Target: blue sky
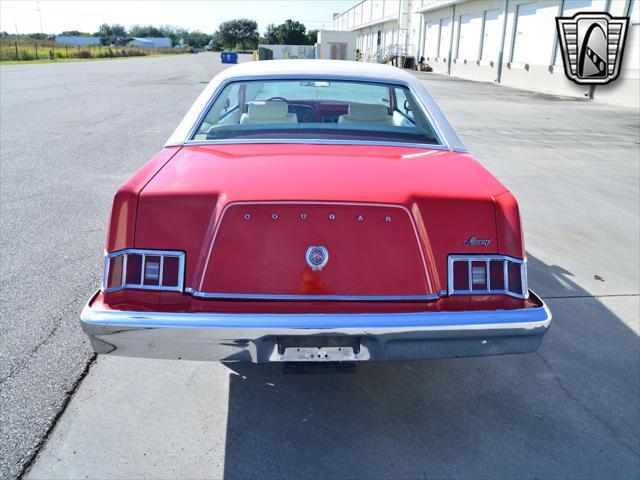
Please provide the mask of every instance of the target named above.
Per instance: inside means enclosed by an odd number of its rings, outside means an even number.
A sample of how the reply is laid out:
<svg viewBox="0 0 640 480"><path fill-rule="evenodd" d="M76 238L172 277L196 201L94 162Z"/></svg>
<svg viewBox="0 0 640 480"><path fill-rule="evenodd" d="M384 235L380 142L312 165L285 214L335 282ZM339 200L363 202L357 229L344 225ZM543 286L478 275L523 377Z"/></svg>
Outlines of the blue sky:
<svg viewBox="0 0 640 480"><path fill-rule="evenodd" d="M119 23L128 27L134 24L173 25L210 33L216 30L218 25L223 21L235 18L249 18L258 21L260 31L264 33L267 23L281 23L288 18L300 21L306 25L308 29L332 29L332 13L340 13L355 4L357 0L189 0L180 1L160 0L107 1L97 0L39 0L40 14L44 33L58 33L65 30L76 30L90 32L96 31L101 23ZM19 33L40 33L40 22L38 14L38 2L34 0L0 0L0 30L15 33L17 27Z"/></svg>

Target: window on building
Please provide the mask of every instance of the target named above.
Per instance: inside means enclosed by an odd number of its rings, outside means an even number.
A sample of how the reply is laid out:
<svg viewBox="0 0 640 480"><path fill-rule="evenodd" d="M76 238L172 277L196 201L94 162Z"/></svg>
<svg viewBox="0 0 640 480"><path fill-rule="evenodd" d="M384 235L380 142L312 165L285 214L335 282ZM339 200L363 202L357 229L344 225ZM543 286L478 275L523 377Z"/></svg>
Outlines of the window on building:
<svg viewBox="0 0 640 480"><path fill-rule="evenodd" d="M499 10L489 10L484 12L483 21L483 34L481 44L481 50L480 59L486 62L493 61L497 61L499 52L501 31L499 22L500 14Z"/></svg>
<svg viewBox="0 0 640 480"><path fill-rule="evenodd" d="M457 59L462 60L474 61L478 59L478 48L480 41L480 31L481 23L479 17L472 17L472 15L461 15L459 18L459 27L458 42L456 56Z"/></svg>
<svg viewBox="0 0 640 480"><path fill-rule="evenodd" d="M382 36L382 32L383 31L379 30L377 32L376 46L379 48L381 46Z"/></svg>
<svg viewBox="0 0 640 480"><path fill-rule="evenodd" d="M451 30L451 22L450 18L442 18L440 21L440 32L438 48L438 57L443 58L447 57L450 40Z"/></svg>

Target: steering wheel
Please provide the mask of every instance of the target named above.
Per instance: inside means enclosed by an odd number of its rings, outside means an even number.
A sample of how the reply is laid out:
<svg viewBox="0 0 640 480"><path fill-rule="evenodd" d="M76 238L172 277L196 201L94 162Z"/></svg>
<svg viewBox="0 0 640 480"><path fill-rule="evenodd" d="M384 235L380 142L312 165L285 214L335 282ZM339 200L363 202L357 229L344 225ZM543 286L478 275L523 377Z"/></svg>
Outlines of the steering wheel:
<svg viewBox="0 0 640 480"><path fill-rule="evenodd" d="M274 96L274 97L269 98L265 101L280 101L287 102L287 99L283 97L278 96Z"/></svg>
<svg viewBox="0 0 640 480"><path fill-rule="evenodd" d="M411 110L410 105L408 100L405 99L403 106L406 113L408 115Z"/></svg>

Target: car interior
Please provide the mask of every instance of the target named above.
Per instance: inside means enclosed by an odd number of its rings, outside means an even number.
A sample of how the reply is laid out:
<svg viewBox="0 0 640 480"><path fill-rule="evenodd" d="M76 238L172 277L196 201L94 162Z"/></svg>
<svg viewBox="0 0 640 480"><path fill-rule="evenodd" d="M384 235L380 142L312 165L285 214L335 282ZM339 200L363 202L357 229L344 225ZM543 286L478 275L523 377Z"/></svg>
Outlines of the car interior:
<svg viewBox="0 0 640 480"><path fill-rule="evenodd" d="M193 139L197 141L236 138L283 138L284 131L289 138L302 138L311 134L315 138L334 138L362 140L407 141L435 144L439 143L429 121L406 88L395 86L360 84L349 82L304 81L303 82L246 82L226 87L213 104Z"/></svg>

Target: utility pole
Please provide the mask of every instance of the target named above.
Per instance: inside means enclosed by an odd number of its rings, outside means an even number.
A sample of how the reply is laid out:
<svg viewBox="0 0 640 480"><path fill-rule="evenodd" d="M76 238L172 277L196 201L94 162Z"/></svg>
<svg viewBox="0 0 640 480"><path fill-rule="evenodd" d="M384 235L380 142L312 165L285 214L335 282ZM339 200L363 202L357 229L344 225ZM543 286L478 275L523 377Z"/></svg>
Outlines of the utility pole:
<svg viewBox="0 0 640 480"><path fill-rule="evenodd" d="M40 5L40 0L37 0L37 10L39 19L40 27L40 33L43 34L42 20L41 16Z"/></svg>

